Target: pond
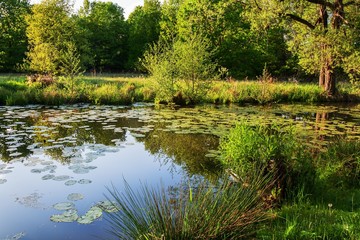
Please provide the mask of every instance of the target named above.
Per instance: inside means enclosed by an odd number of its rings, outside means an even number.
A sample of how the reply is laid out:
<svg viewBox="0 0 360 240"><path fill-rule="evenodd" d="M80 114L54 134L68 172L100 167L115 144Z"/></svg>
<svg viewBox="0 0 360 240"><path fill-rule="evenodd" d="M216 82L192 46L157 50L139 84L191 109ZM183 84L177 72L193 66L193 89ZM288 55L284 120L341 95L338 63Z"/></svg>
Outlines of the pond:
<svg viewBox="0 0 360 240"><path fill-rule="evenodd" d="M135 189L144 184L169 188L176 186L192 177L201 176L211 180L217 177L221 168L214 158L219 144L219 137L224 136L237 121L247 121L251 123L276 123L297 127L299 136L312 147L323 149L329 140L339 135L357 139L360 135L360 106L307 106L297 105L255 106L224 106L206 105L193 108L184 108L174 109L143 104L135 104L131 106L103 106L77 105L49 107L35 105L23 107L0 107L0 190L1 194L0 215L0 239L97 239L102 238L111 239L107 232L106 212L114 210L106 208L108 194L106 187L115 186L121 193L125 180Z"/></svg>

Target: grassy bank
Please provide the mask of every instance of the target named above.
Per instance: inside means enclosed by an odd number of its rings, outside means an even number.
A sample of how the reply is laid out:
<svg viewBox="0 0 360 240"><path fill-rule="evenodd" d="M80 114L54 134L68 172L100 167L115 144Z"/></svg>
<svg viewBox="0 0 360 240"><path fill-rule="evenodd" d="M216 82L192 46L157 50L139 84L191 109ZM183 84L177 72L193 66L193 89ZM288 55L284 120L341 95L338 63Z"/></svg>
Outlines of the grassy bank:
<svg viewBox="0 0 360 240"><path fill-rule="evenodd" d="M142 191L134 193L128 185L126 193L120 193L110 188L111 195L121 207L122 211L110 216L112 233L120 239L290 239L359 239L360 229L358 223L360 219L360 142L343 139L335 139L320 151L303 145L296 129L288 129L278 125L267 126L263 125L251 126L245 123L240 123L221 139L219 159L226 170L217 183L204 182L193 185L189 182L183 186L177 186L178 191L175 195L163 190L154 190L145 187Z"/></svg>
<svg viewBox="0 0 360 240"><path fill-rule="evenodd" d="M280 126L259 126L251 127L243 123L241 123L231 130L229 135L222 140L221 147L221 158L226 167L230 167L240 174L240 178L244 179L249 173L256 172L259 163L274 172L276 181L270 199L273 207L269 212L269 217L265 224L258 227L257 239L359 239L360 233L360 228L357 223L360 219L360 142L346 139L347 138L334 139L325 147L319 151L303 144L296 129L286 130Z"/></svg>
<svg viewBox="0 0 360 240"><path fill-rule="evenodd" d="M125 75L119 76L106 75L99 77L84 76L75 80L72 83L65 79L57 79L54 84L46 85L39 83L27 84L25 76L19 75L2 75L0 78L0 105L9 105L44 104L53 105L84 102L82 103L103 104L129 104L135 102L162 102L166 99L161 99L157 92L156 85L153 80L140 76ZM346 84L338 84L339 93L334 97L328 98L316 84L282 83L267 83L256 81L213 81L208 87L206 95L202 96L198 99L199 103L214 103L219 104L240 103L268 104L266 103L288 103L297 102L312 103L327 102L356 101L360 101L360 89L354 85ZM186 103L187 95L179 90L176 94L178 102L182 103Z"/></svg>

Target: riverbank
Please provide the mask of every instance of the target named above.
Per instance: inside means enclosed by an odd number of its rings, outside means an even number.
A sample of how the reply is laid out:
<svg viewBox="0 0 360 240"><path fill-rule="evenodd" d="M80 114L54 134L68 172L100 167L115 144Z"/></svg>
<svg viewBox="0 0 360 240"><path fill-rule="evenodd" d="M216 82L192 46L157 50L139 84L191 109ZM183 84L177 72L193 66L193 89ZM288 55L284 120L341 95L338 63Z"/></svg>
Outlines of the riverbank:
<svg viewBox="0 0 360 240"><path fill-rule="evenodd" d="M164 102L164 99L159 98L155 84L152 80L140 75L105 75L97 77L89 76L84 76L71 81L64 79L58 79L53 83L48 85L36 82L28 85L25 76L17 75L0 75L0 105L16 105L39 104L54 105L74 103L109 104L130 104L136 102ZM315 83L280 82L271 83L256 81L214 81L209 84L207 94L199 98L199 103L204 103L227 104L233 103L242 104L247 103L258 104L281 103L312 103L335 102L360 102L360 87L346 83L338 83L338 95L331 97L327 96ZM176 93L178 103L186 104L186 95L180 91Z"/></svg>

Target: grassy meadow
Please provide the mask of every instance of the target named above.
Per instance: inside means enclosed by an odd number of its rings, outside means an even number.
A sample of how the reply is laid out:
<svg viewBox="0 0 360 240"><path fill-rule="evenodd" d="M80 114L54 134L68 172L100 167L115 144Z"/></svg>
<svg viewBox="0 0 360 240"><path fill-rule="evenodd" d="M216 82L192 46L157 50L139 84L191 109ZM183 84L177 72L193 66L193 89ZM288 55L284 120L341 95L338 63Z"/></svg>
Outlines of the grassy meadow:
<svg viewBox="0 0 360 240"><path fill-rule="evenodd" d="M32 83L28 83L24 75L0 75L0 105L8 105L44 104L53 105L76 103L107 104L130 104L134 102L168 102L158 92L157 82L147 76L126 74L118 75L105 74L97 77L87 75L71 80L59 77L51 84L45 84L38 82ZM227 81L223 81L214 81L210 82L206 85L207 91L197 99L197 103L207 103L224 104L237 103L241 104L246 103L260 104L277 103L290 103L297 102L306 103L339 102L356 101L360 100L360 90L357 86L346 83L338 83L338 94L330 98L314 83L279 82L271 83L259 81ZM181 84L174 95L175 103L184 104L188 103L186 94L182 90Z"/></svg>

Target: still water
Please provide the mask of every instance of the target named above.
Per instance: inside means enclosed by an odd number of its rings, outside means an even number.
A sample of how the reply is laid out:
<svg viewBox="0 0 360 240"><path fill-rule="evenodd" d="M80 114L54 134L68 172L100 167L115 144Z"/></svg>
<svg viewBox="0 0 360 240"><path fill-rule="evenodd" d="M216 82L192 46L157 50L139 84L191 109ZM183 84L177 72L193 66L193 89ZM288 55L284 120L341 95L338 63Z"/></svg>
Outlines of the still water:
<svg viewBox="0 0 360 240"><path fill-rule="evenodd" d="M356 139L360 137L360 106L317 106L281 105L269 107L237 106L222 107L209 105L191 108L172 109L136 104L130 107L77 105L54 107L35 106L19 107L0 107L0 239L111 239L107 232L106 210L90 221L82 221L88 210L106 200L107 187L115 186L121 193L125 180L135 189L141 185L170 187L175 186L193 176L202 176L214 180L221 169L213 157L218 147L220 137L225 135L237 121L247 121L254 124L273 122L299 128L299 134L310 146L322 148L331 138L339 136ZM73 215L64 222L58 222L59 217L66 211L58 207L60 202L71 206Z"/></svg>

